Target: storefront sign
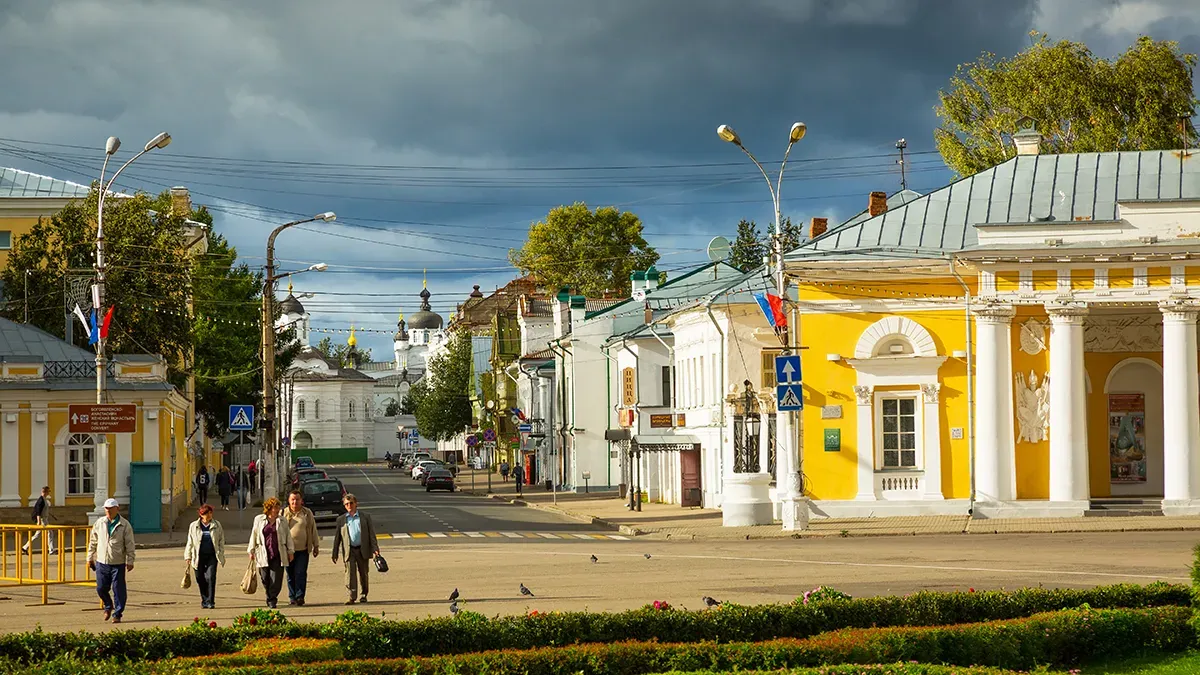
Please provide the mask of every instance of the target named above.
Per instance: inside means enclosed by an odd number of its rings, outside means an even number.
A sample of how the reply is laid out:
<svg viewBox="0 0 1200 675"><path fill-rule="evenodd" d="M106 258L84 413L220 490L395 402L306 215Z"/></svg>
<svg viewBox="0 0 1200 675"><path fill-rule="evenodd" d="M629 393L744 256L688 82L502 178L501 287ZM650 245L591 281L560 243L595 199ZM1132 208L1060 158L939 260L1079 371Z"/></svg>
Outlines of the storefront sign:
<svg viewBox="0 0 1200 675"><path fill-rule="evenodd" d="M1110 480L1113 484L1146 483L1145 399L1144 394L1138 393L1132 394L1109 394L1109 434Z"/></svg>
<svg viewBox="0 0 1200 675"><path fill-rule="evenodd" d="M650 428L672 428L672 415L668 414L652 414L650 417Z"/></svg>
<svg viewBox="0 0 1200 675"><path fill-rule="evenodd" d="M622 370L622 406L630 408L637 404L636 380L635 369L631 367L627 367Z"/></svg>
<svg viewBox="0 0 1200 675"><path fill-rule="evenodd" d="M683 427L687 426L686 423L686 414L682 413L678 413L676 416L676 427Z"/></svg>

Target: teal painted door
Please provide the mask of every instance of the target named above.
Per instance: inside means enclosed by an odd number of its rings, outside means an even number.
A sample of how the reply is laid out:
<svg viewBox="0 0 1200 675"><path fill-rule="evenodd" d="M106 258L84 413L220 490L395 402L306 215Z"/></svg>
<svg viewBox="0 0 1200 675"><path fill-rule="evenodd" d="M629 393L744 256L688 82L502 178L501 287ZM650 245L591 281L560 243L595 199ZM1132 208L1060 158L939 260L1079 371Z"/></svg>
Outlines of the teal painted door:
<svg viewBox="0 0 1200 675"><path fill-rule="evenodd" d="M135 533L161 532L161 501L162 465L158 462L135 462L130 464L130 493L129 518Z"/></svg>

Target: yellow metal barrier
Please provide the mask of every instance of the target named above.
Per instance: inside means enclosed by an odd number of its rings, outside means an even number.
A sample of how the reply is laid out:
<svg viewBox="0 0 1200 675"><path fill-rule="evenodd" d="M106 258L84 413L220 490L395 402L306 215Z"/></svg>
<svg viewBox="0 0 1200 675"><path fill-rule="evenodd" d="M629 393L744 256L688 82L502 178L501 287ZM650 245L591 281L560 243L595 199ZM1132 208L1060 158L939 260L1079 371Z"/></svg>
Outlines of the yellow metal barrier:
<svg viewBox="0 0 1200 675"><path fill-rule="evenodd" d="M42 604L49 604L49 589L51 585L95 583L92 572L87 563L87 549L91 526L53 525L48 526L0 524L0 587L42 586ZM53 542L54 554L49 552Z"/></svg>

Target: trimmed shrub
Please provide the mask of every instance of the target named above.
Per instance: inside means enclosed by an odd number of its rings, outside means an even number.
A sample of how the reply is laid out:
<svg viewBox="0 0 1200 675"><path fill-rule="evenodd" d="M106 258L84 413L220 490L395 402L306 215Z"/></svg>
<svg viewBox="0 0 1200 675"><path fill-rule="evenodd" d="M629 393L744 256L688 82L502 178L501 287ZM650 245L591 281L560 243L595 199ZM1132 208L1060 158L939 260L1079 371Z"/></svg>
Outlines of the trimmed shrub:
<svg viewBox="0 0 1200 675"><path fill-rule="evenodd" d="M22 664L43 662L62 656L83 659L122 659L132 661L235 652L252 639L268 637L325 637L339 640L349 658L389 658L466 653L497 649L518 649L633 640L654 640L673 643L712 642L755 642L785 637L802 638L841 628L946 625L1025 617L1042 612L1085 606L1096 608L1136 608L1190 605L1191 596L1189 587L1157 583L1146 586L1119 585L1085 589L1030 589L973 593L922 592L908 596L826 600L818 602L752 606L725 605L708 611L638 609L614 614L576 612L488 618L470 611L457 616L410 621L379 620L347 614L331 624L294 623L208 628L128 630L99 633L19 633L0 635L0 656Z"/></svg>

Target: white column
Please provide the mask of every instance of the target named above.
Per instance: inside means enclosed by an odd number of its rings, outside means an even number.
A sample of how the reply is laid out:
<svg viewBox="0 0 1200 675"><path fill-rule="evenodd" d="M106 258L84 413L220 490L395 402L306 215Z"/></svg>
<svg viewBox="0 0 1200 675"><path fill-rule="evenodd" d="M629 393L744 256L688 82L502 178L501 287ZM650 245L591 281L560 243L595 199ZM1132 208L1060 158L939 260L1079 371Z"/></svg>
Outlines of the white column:
<svg viewBox="0 0 1200 675"><path fill-rule="evenodd" d="M98 515L105 513L103 505L109 497L109 458L110 446L108 442L108 436L104 434L93 434L96 440L95 453L96 468L94 494L94 508L93 513Z"/></svg>
<svg viewBox="0 0 1200 675"><path fill-rule="evenodd" d="M942 489L940 414L939 400L941 384L937 383L922 384L923 404L923 421L924 481L922 498L928 500L944 500Z"/></svg>
<svg viewBox="0 0 1200 675"><path fill-rule="evenodd" d="M55 473L52 484L54 497L57 505L64 505L67 495L67 453L65 443L71 438L69 433L64 439L64 443L60 444L56 443L54 447L55 461Z"/></svg>
<svg viewBox="0 0 1200 675"><path fill-rule="evenodd" d="M1200 419L1200 392L1197 369L1197 320L1200 304L1186 301L1166 301L1158 305L1163 314L1164 458L1164 490L1163 511L1165 515L1192 515L1200 513Z"/></svg>
<svg viewBox="0 0 1200 675"><path fill-rule="evenodd" d="M1051 502L1065 502L1086 510L1089 497L1086 400L1086 383L1084 371L1084 321L1088 311L1085 305L1074 303L1063 303L1046 306L1051 322L1049 355L1050 361L1049 385L1050 409L1049 457L1049 496Z"/></svg>
<svg viewBox="0 0 1200 675"><path fill-rule="evenodd" d="M878 496L875 491L874 462L875 451L874 446L873 423L874 410L873 403L873 387L865 385L856 385L854 389L857 401L856 414L857 487L856 500L877 500Z"/></svg>
<svg viewBox="0 0 1200 675"><path fill-rule="evenodd" d="M981 502L1002 502L1015 500L1015 446L1013 432L1013 406L1011 390L1012 374L1011 345L1011 321L1016 312L1011 306L995 305L975 309L976 347L974 358L976 371L975 386L976 438L975 477L976 501Z"/></svg>
<svg viewBox="0 0 1200 675"><path fill-rule="evenodd" d="M34 502L40 495L40 491L43 486L49 485L49 470L48 413L45 409L31 412L31 437L30 488L29 503ZM41 421L37 421L40 416Z"/></svg>
<svg viewBox="0 0 1200 675"><path fill-rule="evenodd" d="M759 424L759 433L758 440L759 452L758 456L760 473L769 474L769 416L766 411L766 407L760 403Z"/></svg>
<svg viewBox="0 0 1200 675"><path fill-rule="evenodd" d="M20 413L15 409L0 411L0 507L22 507L22 500L19 490L19 425Z"/></svg>
<svg viewBox="0 0 1200 675"><path fill-rule="evenodd" d="M113 496L123 504L129 499L129 486L130 466L132 459L132 433L121 433L116 435L116 463L115 470L116 480Z"/></svg>

